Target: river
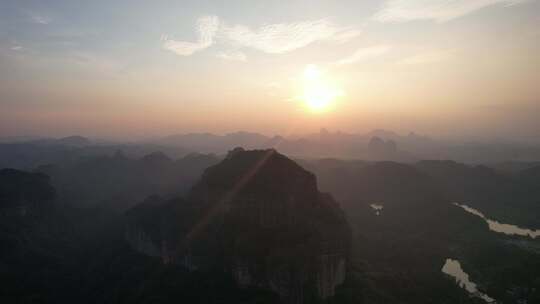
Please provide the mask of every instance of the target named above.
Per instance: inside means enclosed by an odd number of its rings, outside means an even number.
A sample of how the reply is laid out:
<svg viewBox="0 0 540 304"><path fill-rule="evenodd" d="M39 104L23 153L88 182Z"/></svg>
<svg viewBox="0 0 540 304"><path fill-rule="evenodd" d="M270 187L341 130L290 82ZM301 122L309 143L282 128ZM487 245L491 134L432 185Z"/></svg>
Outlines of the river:
<svg viewBox="0 0 540 304"><path fill-rule="evenodd" d="M458 285L468 291L471 295L482 299L488 303L495 303L495 300L487 295L481 292L477 289L477 285L469 279L469 275L463 271L459 261L448 258L445 263L441 270L444 273L453 277Z"/></svg>
<svg viewBox="0 0 540 304"><path fill-rule="evenodd" d="M487 218L484 214L477 210L466 205L455 203L453 204L460 207L466 211L479 217L483 219L488 225L490 230L499 233L503 233L509 235L527 236L534 239L535 238L540 237L540 230L533 230L519 227L515 225L503 223Z"/></svg>

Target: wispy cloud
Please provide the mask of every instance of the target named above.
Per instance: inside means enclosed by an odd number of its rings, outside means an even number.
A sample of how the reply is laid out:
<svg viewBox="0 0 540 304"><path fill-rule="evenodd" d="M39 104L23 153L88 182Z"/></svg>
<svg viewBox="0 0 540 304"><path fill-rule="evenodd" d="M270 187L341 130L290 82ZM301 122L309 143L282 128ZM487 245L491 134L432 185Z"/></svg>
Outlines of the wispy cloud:
<svg viewBox="0 0 540 304"><path fill-rule="evenodd" d="M326 19L311 21L305 21L290 23L279 23L266 25L256 29L252 29L243 25L237 25L229 27L224 27L223 32L224 36L231 41L242 46L259 50L267 53L280 54L292 51L301 48L318 41L346 41L358 36L359 31L352 28L337 26Z"/></svg>
<svg viewBox="0 0 540 304"><path fill-rule="evenodd" d="M378 45L369 47L361 48L357 50L349 56L346 57L336 62L337 65L344 65L351 64L359 62L375 57L382 55L388 52L392 48L387 45Z"/></svg>
<svg viewBox="0 0 540 304"><path fill-rule="evenodd" d="M18 45L11 47L11 50L15 51L19 51L23 49L23 47L19 45Z"/></svg>
<svg viewBox="0 0 540 304"><path fill-rule="evenodd" d="M374 15L374 19L381 22L404 22L414 20L432 20L438 22L445 22L466 15L482 8L498 4L502 5L511 6L527 2L530 0L455 0L451 1L445 0L389 0L383 4L382 9Z"/></svg>
<svg viewBox="0 0 540 304"><path fill-rule="evenodd" d="M255 49L266 53L275 54L280 54L289 52L304 47L313 43L322 41L345 42L357 37L361 32L355 28L338 26L327 19L322 19L310 21L304 21L289 23L279 23L266 25L253 29L245 25L234 25L230 26L220 21L217 16L207 16L199 19L198 24L199 39L195 42L183 41L179 41L171 39L167 36L162 36L163 47L179 55L186 56L207 48L213 44L216 37L225 42L231 43L239 47L243 47Z"/></svg>
<svg viewBox="0 0 540 304"><path fill-rule="evenodd" d="M447 60L454 56L456 50L452 49L447 49L443 50L431 50L422 52L412 56L406 58L398 62L400 64L406 65L429 64L435 63Z"/></svg>
<svg viewBox="0 0 540 304"><path fill-rule="evenodd" d="M238 51L231 51L229 52L222 52L217 54L216 57L226 60L233 61L245 61L247 60L247 56L242 52Z"/></svg>
<svg viewBox="0 0 540 304"><path fill-rule="evenodd" d="M28 13L31 22L38 24L46 25L52 22L52 18L49 17L45 15L33 12Z"/></svg>
<svg viewBox="0 0 540 304"><path fill-rule="evenodd" d="M198 41L194 42L183 41L179 41L172 39L167 36L162 36L163 48L170 51L182 56L187 56L191 55L196 52L207 48L213 44L215 36L219 28L219 18L216 16L205 16L198 19L197 23L198 37Z"/></svg>

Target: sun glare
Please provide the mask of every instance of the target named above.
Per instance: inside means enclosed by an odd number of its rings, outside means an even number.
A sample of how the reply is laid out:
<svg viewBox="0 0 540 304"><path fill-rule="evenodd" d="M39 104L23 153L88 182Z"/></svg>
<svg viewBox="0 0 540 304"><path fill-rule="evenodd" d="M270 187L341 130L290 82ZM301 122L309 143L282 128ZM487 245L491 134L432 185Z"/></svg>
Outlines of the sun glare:
<svg viewBox="0 0 540 304"><path fill-rule="evenodd" d="M308 65L305 69L303 75L303 89L302 100L310 111L317 113L325 112L331 109L335 101L335 99L343 95L343 92L332 84L318 67L314 65Z"/></svg>

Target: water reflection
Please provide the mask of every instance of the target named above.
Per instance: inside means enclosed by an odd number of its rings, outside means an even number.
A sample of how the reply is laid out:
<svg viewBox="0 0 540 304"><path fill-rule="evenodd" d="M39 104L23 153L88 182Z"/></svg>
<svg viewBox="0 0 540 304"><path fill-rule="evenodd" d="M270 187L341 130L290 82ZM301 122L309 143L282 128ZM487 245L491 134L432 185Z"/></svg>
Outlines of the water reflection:
<svg viewBox="0 0 540 304"><path fill-rule="evenodd" d="M370 204L370 206L374 211L375 209L375 213L378 217L379 216L384 207L382 204Z"/></svg>
<svg viewBox="0 0 540 304"><path fill-rule="evenodd" d="M533 230L519 227L514 225L501 223L487 218L484 214L477 210L466 205L455 203L453 204L462 208L466 211L470 213L480 217L485 220L488 224L490 230L496 232L511 235L528 236L532 238L540 237L540 230Z"/></svg>
<svg viewBox="0 0 540 304"><path fill-rule="evenodd" d="M448 258L442 268L442 272L451 276L455 279L457 284L462 288L466 290L472 295L476 297L480 298L484 300L488 303L493 303L496 301L487 295L481 292L477 289L477 285L469 280L469 275L463 271L459 261Z"/></svg>

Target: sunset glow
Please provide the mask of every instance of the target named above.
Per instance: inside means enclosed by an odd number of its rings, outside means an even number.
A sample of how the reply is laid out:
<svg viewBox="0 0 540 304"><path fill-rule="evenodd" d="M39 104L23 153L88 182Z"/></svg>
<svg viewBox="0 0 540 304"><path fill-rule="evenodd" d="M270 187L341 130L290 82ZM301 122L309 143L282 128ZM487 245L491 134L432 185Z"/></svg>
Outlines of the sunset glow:
<svg viewBox="0 0 540 304"><path fill-rule="evenodd" d="M321 113L330 110L334 105L337 98L343 96L343 92L339 88L335 87L317 66L313 65L309 65L304 69L303 80L303 91L302 100L310 111L316 113Z"/></svg>
<svg viewBox="0 0 540 304"><path fill-rule="evenodd" d="M371 304L478 303L540 303L540 4L540 0L300 0L290 1L202 0L92 0L0 0L0 257L0 303L192 303Z"/></svg>
<svg viewBox="0 0 540 304"><path fill-rule="evenodd" d="M148 137L187 132L209 132L221 134L243 130L272 135L289 132L310 133L324 127L345 132L364 132L380 128L407 133L411 131L439 136L492 136L527 140L540 137L538 125L540 86L540 56L530 56L540 53L540 1L503 0L417 1L374 0L370 1L297 1L293 7L287 2L272 1L264 5L235 0L222 4L212 1L203 5L196 1L119 2L113 5L105 1L87 2L80 8L66 0L4 2L0 6L0 136L67 136L75 132L87 136Z"/></svg>

